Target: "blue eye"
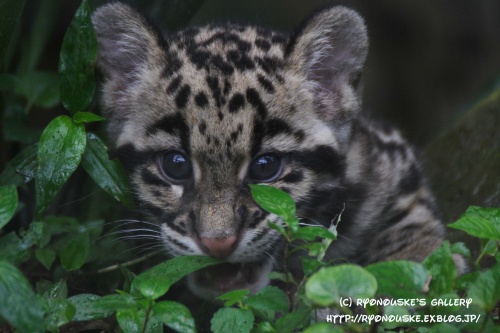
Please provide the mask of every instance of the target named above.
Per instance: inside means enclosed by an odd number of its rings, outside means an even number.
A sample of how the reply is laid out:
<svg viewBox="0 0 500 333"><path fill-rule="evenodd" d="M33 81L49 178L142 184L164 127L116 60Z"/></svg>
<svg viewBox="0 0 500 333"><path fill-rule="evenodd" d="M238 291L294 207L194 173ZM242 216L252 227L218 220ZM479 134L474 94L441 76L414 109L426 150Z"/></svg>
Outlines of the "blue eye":
<svg viewBox="0 0 500 333"><path fill-rule="evenodd" d="M257 157L252 163L250 167L249 174L250 178L254 180L259 181L268 182L274 180L281 170L281 158L275 155L269 154L271 155L262 155Z"/></svg>
<svg viewBox="0 0 500 333"><path fill-rule="evenodd" d="M161 162L161 166L164 173L169 177L176 180L184 180L190 178L192 174L192 168L191 164L189 160L185 155L181 153L176 151L168 152L163 156Z"/></svg>

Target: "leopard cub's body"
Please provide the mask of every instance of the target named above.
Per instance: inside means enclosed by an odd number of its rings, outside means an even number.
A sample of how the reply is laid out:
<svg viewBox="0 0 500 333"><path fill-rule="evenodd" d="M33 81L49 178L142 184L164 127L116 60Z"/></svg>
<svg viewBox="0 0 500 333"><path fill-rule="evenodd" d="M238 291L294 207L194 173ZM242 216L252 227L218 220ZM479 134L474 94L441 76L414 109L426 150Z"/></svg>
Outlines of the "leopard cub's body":
<svg viewBox="0 0 500 333"><path fill-rule="evenodd" d="M268 284L268 272L279 267L283 243L281 236L268 226L268 221L280 222L279 218L260 209L251 197L248 184L265 183L288 191L297 203L297 214L305 223L328 226L342 212L337 238L327 256L363 265L376 261L401 258L420 261L442 242L444 230L437 215L432 195L422 177L418 161L412 150L395 130L376 125L362 114L359 93L359 79L368 48L365 24L356 12L342 7L331 8L315 15L292 37L254 27L230 24L191 28L172 35L164 35L128 6L115 3L101 7L93 16L99 43L99 67L103 74L103 111L109 120L109 132L117 153L128 170L137 201L148 214L148 221L158 225L165 247L172 256L202 254L226 259L229 263L192 274L188 279L191 290L201 297L210 298L234 288L249 288L253 293Z"/></svg>

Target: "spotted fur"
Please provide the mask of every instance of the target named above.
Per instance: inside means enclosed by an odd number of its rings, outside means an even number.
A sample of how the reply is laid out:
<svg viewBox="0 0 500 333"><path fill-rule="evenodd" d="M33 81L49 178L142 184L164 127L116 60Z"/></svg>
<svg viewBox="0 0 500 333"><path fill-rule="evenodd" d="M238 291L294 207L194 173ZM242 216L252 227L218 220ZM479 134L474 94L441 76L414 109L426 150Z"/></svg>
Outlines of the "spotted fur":
<svg viewBox="0 0 500 333"><path fill-rule="evenodd" d="M113 3L99 8L93 17L99 43L99 67L104 76L102 109L109 122L109 133L118 155L128 170L137 201L148 213L149 219L160 226L165 247L172 256L200 254L222 257L231 263L246 264L225 266L217 271L207 271L213 276L207 280L195 275L190 277L191 290L207 299L234 287L247 287L254 293L268 283L267 274L279 264L283 241L277 232L268 227L268 221L281 222L279 218L260 209L251 198L248 184L257 182L249 171L258 156L271 154L281 161L278 175L264 182L289 192L297 203L297 214L306 223L329 226L334 218L342 213L338 237L327 256L365 265L379 260L400 259L421 260L441 243L444 233L434 201L421 171L419 159L396 130L376 124L361 113L360 77L368 49L367 33L363 20L355 11L342 7L333 7L315 15L290 37L254 26L228 24L189 28L166 36L135 11L123 4ZM192 169L190 179L174 180L162 170L161 159L172 151L182 153Z"/></svg>

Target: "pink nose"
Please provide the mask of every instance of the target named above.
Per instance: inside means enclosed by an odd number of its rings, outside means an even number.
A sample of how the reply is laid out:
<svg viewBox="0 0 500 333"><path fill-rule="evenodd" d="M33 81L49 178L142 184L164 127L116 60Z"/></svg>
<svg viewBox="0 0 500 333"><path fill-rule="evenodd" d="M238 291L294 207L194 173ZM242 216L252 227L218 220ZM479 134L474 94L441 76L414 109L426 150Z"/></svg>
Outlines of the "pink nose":
<svg viewBox="0 0 500 333"><path fill-rule="evenodd" d="M236 247L237 243L237 237L234 235L223 238L201 238L200 241L205 251L211 256L217 258L226 258L233 252Z"/></svg>

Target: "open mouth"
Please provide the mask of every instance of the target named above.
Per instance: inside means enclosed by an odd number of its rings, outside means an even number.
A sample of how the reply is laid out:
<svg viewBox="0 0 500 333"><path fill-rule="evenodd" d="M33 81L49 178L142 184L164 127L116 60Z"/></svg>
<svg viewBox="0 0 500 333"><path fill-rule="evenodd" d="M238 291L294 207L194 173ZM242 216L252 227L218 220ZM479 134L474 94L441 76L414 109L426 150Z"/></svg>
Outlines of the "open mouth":
<svg viewBox="0 0 500 333"><path fill-rule="evenodd" d="M227 292L238 289L249 289L252 294L261 289L268 284L269 280L268 276L272 268L271 263L224 263L217 265L208 267L191 274L188 278L189 285L192 291L199 296L206 299L212 299Z"/></svg>

